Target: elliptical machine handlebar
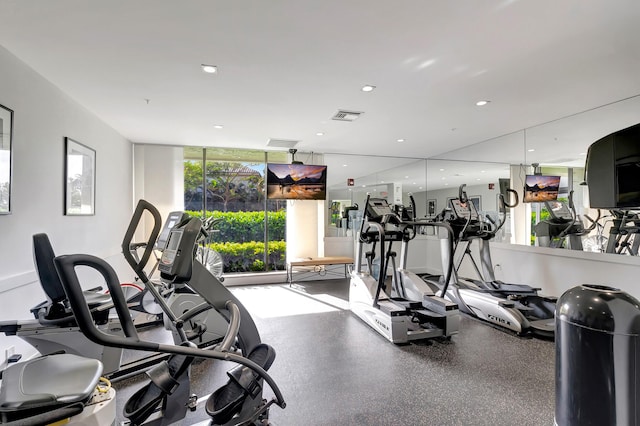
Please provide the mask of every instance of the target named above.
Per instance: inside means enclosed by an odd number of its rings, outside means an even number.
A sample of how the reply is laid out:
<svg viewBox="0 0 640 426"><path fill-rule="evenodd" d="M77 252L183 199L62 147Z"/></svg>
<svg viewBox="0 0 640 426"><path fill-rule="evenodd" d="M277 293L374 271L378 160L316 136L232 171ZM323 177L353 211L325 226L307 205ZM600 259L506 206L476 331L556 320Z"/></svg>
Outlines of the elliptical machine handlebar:
<svg viewBox="0 0 640 426"><path fill-rule="evenodd" d="M519 197L518 192L510 188L507 188L506 191L508 195L513 194L515 199L512 203L508 203L503 193L499 194L499 211L502 217L497 224L493 221L491 221L494 229L489 231L494 235L503 227L506 221L506 212L507 208L515 208L519 203Z"/></svg>
<svg viewBox="0 0 640 426"><path fill-rule="evenodd" d="M571 220L559 235L559 238L562 238L568 235L575 224L576 223L577 215L574 202L573 197L574 190L571 190L568 195L568 206L571 213Z"/></svg>
<svg viewBox="0 0 640 426"><path fill-rule="evenodd" d="M464 189L466 186L466 184L461 184L459 187L459 197L458 197L461 203L465 204L466 203L469 201L466 191Z"/></svg>
<svg viewBox="0 0 640 426"><path fill-rule="evenodd" d="M359 235L359 239L361 242L365 242L364 237L365 234L364 233L365 218L363 216L363 220L361 222L360 232ZM365 209L364 213L366 216L366 206L368 205L370 198L371 195L368 191L365 203Z"/></svg>
<svg viewBox="0 0 640 426"><path fill-rule="evenodd" d="M590 226L584 229L583 235L585 235L589 233L595 229L599 222L601 218L601 210L597 208L597 215L595 219L591 219L591 217L585 214L584 215L584 216L587 220L591 222Z"/></svg>
<svg viewBox="0 0 640 426"><path fill-rule="evenodd" d="M416 203L412 193L409 193L409 197L411 205L412 211L412 220L416 221Z"/></svg>
<svg viewBox="0 0 640 426"><path fill-rule="evenodd" d="M506 208L515 208L519 203L519 197L517 191L514 190L510 188L506 189L507 194L513 194L516 200L512 203L508 203L505 198L504 194L501 193L499 196L501 213L502 212L506 212Z"/></svg>
<svg viewBox="0 0 640 426"><path fill-rule="evenodd" d="M149 280L144 270L154 249L154 245L161 231L162 219L158 210L150 203L145 200L141 199L138 203L126 232L121 246L123 254L126 260L136 273L144 282ZM133 238L145 211L148 211L152 216L154 220L152 232L150 234L146 243L132 243ZM137 261L132 252L132 247L145 247L143 255Z"/></svg>
<svg viewBox="0 0 640 426"><path fill-rule="evenodd" d="M226 302L230 317L229 325L221 348L207 349L201 349L188 346L180 346L140 340L128 310L125 299L116 274L112 267L103 259L87 254L57 256L54 262L64 288L81 331L90 340L101 345L120 348L153 352L157 352L228 361L243 365L254 371L268 383L274 394L276 404L282 408L286 406L281 391L273 379L264 369L254 362L244 357L227 351L236 337L240 323L240 312L237 306L231 301ZM85 299L79 279L75 269L79 266L85 266L93 269L102 275L108 288L124 332L124 336L107 334L99 329L93 321L89 308Z"/></svg>

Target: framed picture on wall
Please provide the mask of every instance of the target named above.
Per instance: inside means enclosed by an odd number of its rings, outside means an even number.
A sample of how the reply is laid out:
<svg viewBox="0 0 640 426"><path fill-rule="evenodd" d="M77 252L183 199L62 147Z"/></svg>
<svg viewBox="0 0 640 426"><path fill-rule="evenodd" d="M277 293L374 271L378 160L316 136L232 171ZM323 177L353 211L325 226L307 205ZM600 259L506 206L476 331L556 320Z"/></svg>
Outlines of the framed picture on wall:
<svg viewBox="0 0 640 426"><path fill-rule="evenodd" d="M13 111L0 104L0 193L0 214L9 214L11 211L11 188L12 166L12 139Z"/></svg>
<svg viewBox="0 0 640 426"><path fill-rule="evenodd" d="M437 204L437 200L435 199L431 199L427 200L427 217L432 217L436 215Z"/></svg>
<svg viewBox="0 0 640 426"><path fill-rule="evenodd" d="M96 152L93 149L70 138L65 137L65 199L64 215L95 215Z"/></svg>

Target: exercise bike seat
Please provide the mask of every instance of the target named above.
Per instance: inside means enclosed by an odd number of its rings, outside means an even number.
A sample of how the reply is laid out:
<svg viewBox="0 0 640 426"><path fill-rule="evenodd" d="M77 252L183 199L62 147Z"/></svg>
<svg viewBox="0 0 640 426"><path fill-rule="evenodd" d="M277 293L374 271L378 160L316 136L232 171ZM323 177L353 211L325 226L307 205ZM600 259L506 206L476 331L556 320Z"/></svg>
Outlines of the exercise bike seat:
<svg viewBox="0 0 640 426"><path fill-rule="evenodd" d="M33 253L35 268L44 291L47 296L48 300L41 303L30 310L43 325L56 325L65 326L74 325L75 321L73 314L67 305L67 297L54 265L55 253L47 235L42 233L33 235ZM87 290L83 293L97 323L102 324L108 320L108 308L101 312L95 308L112 301L108 294L99 293L95 290Z"/></svg>
<svg viewBox="0 0 640 426"><path fill-rule="evenodd" d="M247 397L255 398L260 392L261 388L259 375L248 367L240 365L227 372L229 379L227 383L212 394L207 401L205 407L206 411L211 417L214 424L225 424L231 420L234 416L240 412ZM254 348L247 358L260 366L266 371L269 369L275 359L275 350L267 344L261 343Z"/></svg>
<svg viewBox="0 0 640 426"><path fill-rule="evenodd" d="M85 403L91 398L103 371L103 367L100 361L71 354L55 354L37 358L9 366L2 374L2 387L0 391L0 417L9 421L21 419L25 421L29 419L35 424L49 424L78 413L82 411Z"/></svg>

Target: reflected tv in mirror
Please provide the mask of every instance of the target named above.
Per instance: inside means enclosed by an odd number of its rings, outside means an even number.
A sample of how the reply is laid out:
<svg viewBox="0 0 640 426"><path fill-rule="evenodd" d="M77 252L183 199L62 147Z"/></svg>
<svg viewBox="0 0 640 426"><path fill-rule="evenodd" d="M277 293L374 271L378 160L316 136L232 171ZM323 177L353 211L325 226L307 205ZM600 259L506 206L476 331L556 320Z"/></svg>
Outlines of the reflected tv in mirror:
<svg viewBox="0 0 640 426"><path fill-rule="evenodd" d="M560 184L560 176L527 175L526 175L523 202L529 203L534 202L541 202L557 200Z"/></svg>
<svg viewBox="0 0 640 426"><path fill-rule="evenodd" d="M267 163L267 199L315 200L326 200L326 181L327 165L322 165L287 164Z"/></svg>

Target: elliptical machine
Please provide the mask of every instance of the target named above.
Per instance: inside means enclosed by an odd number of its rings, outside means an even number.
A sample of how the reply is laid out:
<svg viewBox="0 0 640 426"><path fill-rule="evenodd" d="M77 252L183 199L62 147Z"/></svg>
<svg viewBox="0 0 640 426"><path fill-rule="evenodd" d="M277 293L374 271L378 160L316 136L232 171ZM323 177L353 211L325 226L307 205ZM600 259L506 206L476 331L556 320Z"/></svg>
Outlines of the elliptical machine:
<svg viewBox="0 0 640 426"><path fill-rule="evenodd" d="M600 217L600 210L598 210L598 215L595 220L585 215L585 216L591 223L590 227L585 227L578 218L573 199L574 190L571 190L568 197L568 208L563 202L559 201L551 202L545 201L546 210L549 212L550 218L537 223L534 227L534 232L539 246L543 247L560 248L583 251L582 236L587 235L596 227ZM555 206L551 204L555 202Z"/></svg>
<svg viewBox="0 0 640 426"><path fill-rule="evenodd" d="M461 242L464 243L464 253L452 275L453 282L443 293L448 298L459 305L461 311L495 326L509 330L519 335L533 335L545 338L552 338L554 334L554 319L556 298L538 295L538 288L517 284L507 284L494 278L489 242L504 224L507 208L517 205L517 193L509 189L509 194L515 194L516 199L514 204L508 204L501 193L499 197L500 218L495 222L482 220L473 203L469 201L463 185L459 186L459 198L451 200L451 210L444 214L446 222L450 224L455 238L454 255ZM479 278L475 279L459 278L458 271L465 256L469 257ZM480 261L483 272L481 272L473 258L470 247L473 241L479 241ZM443 266L451 261L446 241L441 239L441 250ZM428 282L440 282L439 278L434 276L423 276Z"/></svg>
<svg viewBox="0 0 640 426"><path fill-rule="evenodd" d="M198 400L190 393L189 378L189 366L196 357L231 361L239 365L228 372L229 381L206 400L205 408L213 423L219 425L267 425L270 406L274 404L284 408L286 404L276 383L267 372L275 358L275 350L262 342L254 322L240 301L212 274L192 256L195 244L201 233L202 223L197 217L171 229L167 249L163 253L159 268L165 278L178 282L188 282L190 287L201 296L204 302L228 321L228 330L220 344L211 349L201 349L188 342L179 317L172 320L183 340L179 345L169 345L140 340L132 321L114 270L104 260L88 255L69 255L56 257L55 264L81 331L92 341L104 346L172 354L168 361L159 364L147 373L151 380L131 396L124 408L124 415L134 424L169 425L185 417L188 409L194 410ZM95 325L84 297L76 269L79 265L93 269L104 277L125 336L106 335ZM145 282L144 267L154 247L150 243L134 269ZM165 300L153 286L150 290L167 315L171 312ZM268 383L275 397L268 401L262 397L263 381ZM142 216L143 208L139 208L133 217ZM150 238L155 239L158 233L154 231Z"/></svg>
<svg viewBox="0 0 640 426"><path fill-rule="evenodd" d="M365 216L359 233L354 270L351 275L349 294L349 309L362 320L392 343L399 344L421 339L448 338L458 333L460 319L457 305L438 296L426 285L412 286L415 290L407 292L410 280L417 284L419 279L404 269L395 271L395 253L392 249L393 242L408 242L413 228L402 220L391 208L386 199L374 198L367 195L365 206ZM406 285L403 292L398 286L394 296L386 284L387 267L390 263L394 264L394 276L398 272L397 284L401 278ZM366 256L369 272L362 271L362 254ZM447 281L454 268L451 262L446 270ZM374 263L377 255L380 265L379 270L375 273ZM371 244L371 250L363 253L364 244ZM376 245L380 249L376 255Z"/></svg>

